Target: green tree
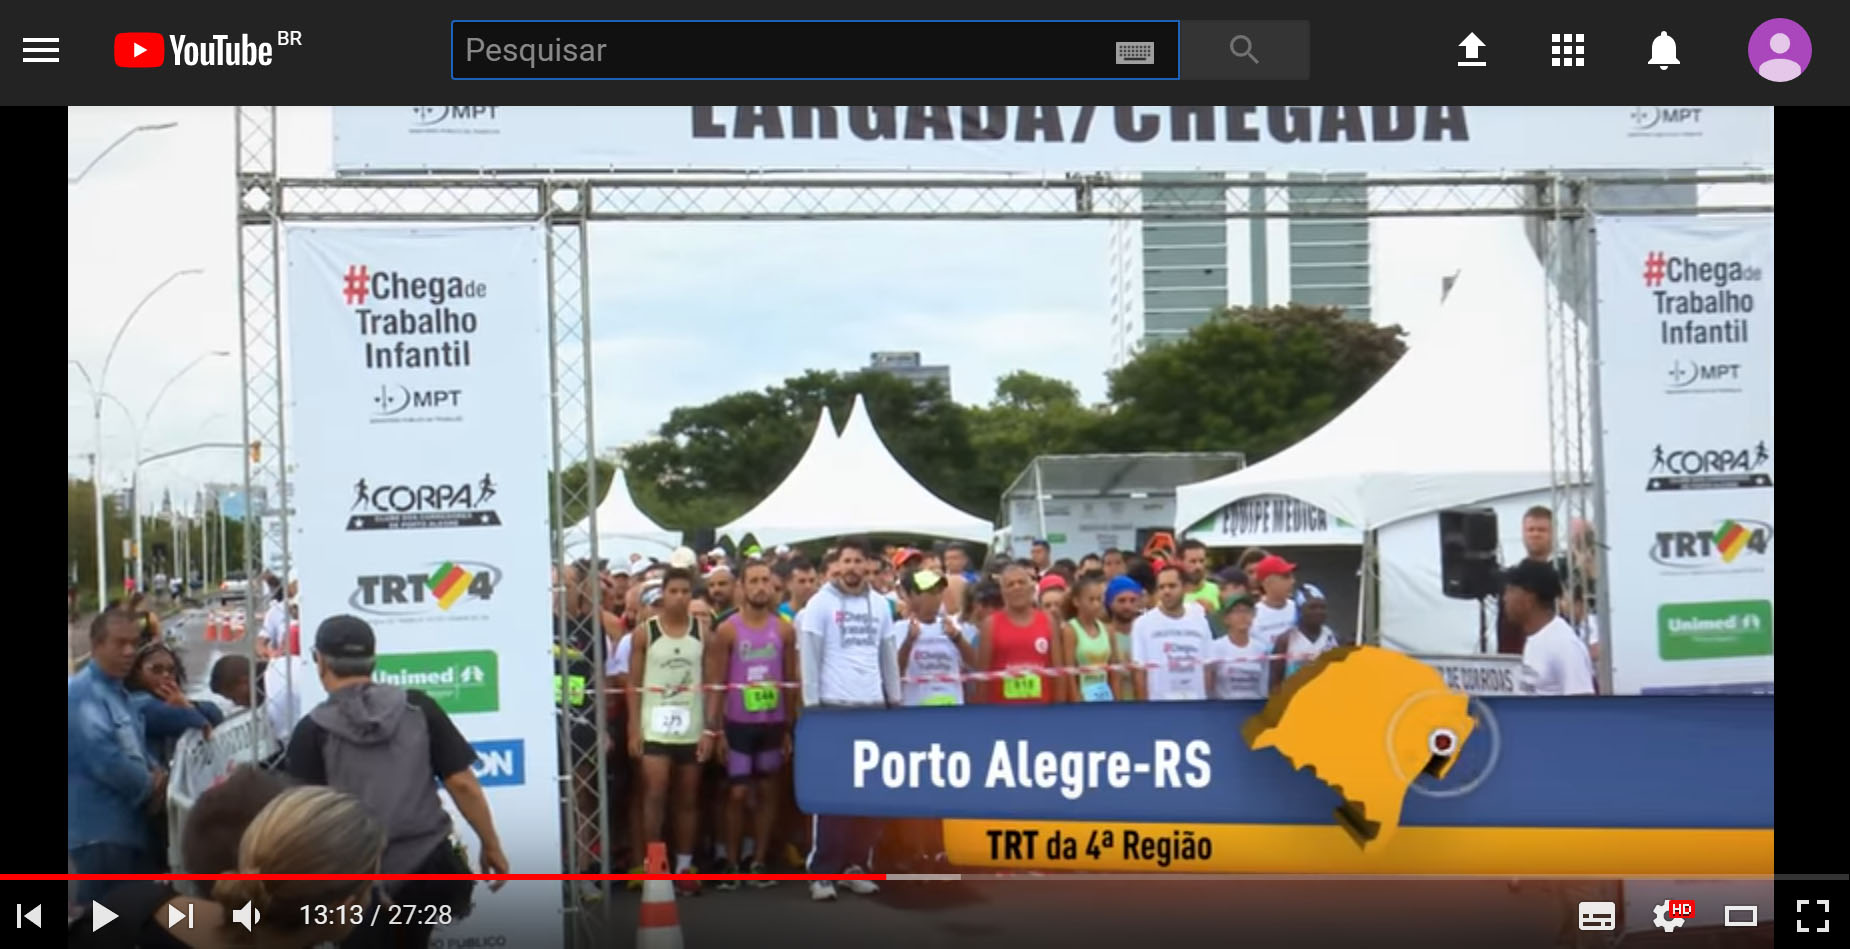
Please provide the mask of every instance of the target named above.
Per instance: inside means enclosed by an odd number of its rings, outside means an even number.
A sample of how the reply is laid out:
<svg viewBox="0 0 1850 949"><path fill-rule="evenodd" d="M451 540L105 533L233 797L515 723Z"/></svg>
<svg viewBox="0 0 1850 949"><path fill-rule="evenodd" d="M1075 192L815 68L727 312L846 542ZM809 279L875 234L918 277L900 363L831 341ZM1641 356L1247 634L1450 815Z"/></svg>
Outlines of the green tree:
<svg viewBox="0 0 1850 949"><path fill-rule="evenodd" d="M993 400L986 406L968 409L970 434L974 453L971 459L972 472L986 493L987 506L977 509L987 516L995 511L1001 492L1039 455L1085 453L1100 450L1098 441L1103 415L1099 410L1082 406L1076 388L1064 381L1020 370L998 379Z"/></svg>
<svg viewBox="0 0 1850 949"><path fill-rule="evenodd" d="M95 529L93 484L87 480L67 477L67 572L74 570L80 591L80 607L86 611L95 610ZM106 532L105 585L111 599L121 594L124 578L132 572L133 559L122 557L122 542L133 537L133 520L105 498L104 523ZM215 582L220 578L220 530L217 515L208 510L203 516L182 522L182 531L187 534L191 569L204 572ZM146 516L143 521L144 562L148 576L175 571L179 548L170 519ZM225 560L231 572L243 570L244 523L232 517L224 522L224 536L231 555ZM212 555L208 564L201 561L204 550L200 537L202 526L209 533ZM156 557L157 545L165 545L166 559Z"/></svg>
<svg viewBox="0 0 1850 949"><path fill-rule="evenodd" d="M608 487L616 466L611 460L599 459L595 463L597 481L595 494L586 489L590 467L582 462L568 466L561 475L555 477L553 472L548 472L547 499L554 531L568 528L584 519L603 496ZM565 505L563 517L558 509L562 486Z"/></svg>
<svg viewBox="0 0 1850 949"><path fill-rule="evenodd" d="M1404 333L1396 326L1381 326L1345 317L1340 309L1295 304L1264 309L1235 308L1221 311L1182 340L1148 349L1109 375L1109 396L1114 409L1103 423L1101 442L1118 451L1245 451L1252 462L1284 449L1324 425L1375 383L1405 352Z"/></svg>
<svg viewBox="0 0 1850 949"><path fill-rule="evenodd" d="M856 394L864 397L872 423L895 458L914 478L949 502L980 511L994 504L968 469L971 446L965 414L939 383L917 384L886 373L869 371L846 374L811 370L761 391L731 394L704 405L675 409L653 439L628 447L623 454L624 468L640 507L667 527L714 526L744 513L773 490L795 466L809 444L820 409L827 405L838 428L845 423Z"/></svg>

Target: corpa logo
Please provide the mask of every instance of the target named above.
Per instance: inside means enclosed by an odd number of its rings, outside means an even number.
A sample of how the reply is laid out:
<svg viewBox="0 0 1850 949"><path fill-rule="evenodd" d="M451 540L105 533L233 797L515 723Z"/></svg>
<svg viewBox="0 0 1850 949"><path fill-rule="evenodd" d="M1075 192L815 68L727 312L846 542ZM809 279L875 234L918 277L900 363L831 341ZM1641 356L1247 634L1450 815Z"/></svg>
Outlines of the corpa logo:
<svg viewBox="0 0 1850 949"><path fill-rule="evenodd" d="M1702 109L1689 107L1634 107L1631 113L1631 119L1635 130L1642 131L1657 129L1661 126L1672 126L1685 129L1699 124Z"/></svg>
<svg viewBox="0 0 1850 949"><path fill-rule="evenodd" d="M481 562L446 561L423 571L359 576L349 602L356 611L375 616L397 618L415 618L452 613L458 608L491 599L503 575L500 568Z"/></svg>
<svg viewBox="0 0 1850 949"><path fill-rule="evenodd" d="M1655 447L1647 490L1654 491L1772 487L1771 477L1762 470L1770 461L1770 451L1762 440L1753 447L1700 449Z"/></svg>
<svg viewBox="0 0 1850 949"><path fill-rule="evenodd" d="M1659 531L1649 554L1652 560L1662 566L1685 572L1712 573L1757 571L1765 568L1758 561L1769 553L1773 531L1772 524L1759 521L1728 519L1708 530Z"/></svg>
<svg viewBox="0 0 1850 949"><path fill-rule="evenodd" d="M502 786L516 786L524 783L524 742L518 739L471 743L478 756L473 770L480 784L485 787Z"/></svg>
<svg viewBox="0 0 1850 949"><path fill-rule="evenodd" d="M494 120L498 107L418 106L412 107L417 126L427 127L450 123L457 123L476 120Z"/></svg>
<svg viewBox="0 0 1850 949"><path fill-rule="evenodd" d="M393 484L375 485L362 478L355 485L355 499L350 509L347 530L365 530L499 526L498 514L486 505L497 493L491 474L485 473L478 482L427 484Z"/></svg>

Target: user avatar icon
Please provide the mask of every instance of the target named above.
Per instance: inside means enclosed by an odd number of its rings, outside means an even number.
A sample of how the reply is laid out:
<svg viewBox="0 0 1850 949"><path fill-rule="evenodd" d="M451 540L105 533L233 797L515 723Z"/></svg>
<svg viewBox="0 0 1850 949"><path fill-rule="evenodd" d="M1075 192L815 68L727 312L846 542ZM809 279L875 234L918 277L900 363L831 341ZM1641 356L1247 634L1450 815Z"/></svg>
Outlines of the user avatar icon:
<svg viewBox="0 0 1850 949"><path fill-rule="evenodd" d="M1783 18L1766 20L1755 31L1749 41L1749 59L1756 72L1764 79L1775 82L1787 82L1800 76L1808 66L1812 51L1812 44L1806 31L1795 21Z"/></svg>

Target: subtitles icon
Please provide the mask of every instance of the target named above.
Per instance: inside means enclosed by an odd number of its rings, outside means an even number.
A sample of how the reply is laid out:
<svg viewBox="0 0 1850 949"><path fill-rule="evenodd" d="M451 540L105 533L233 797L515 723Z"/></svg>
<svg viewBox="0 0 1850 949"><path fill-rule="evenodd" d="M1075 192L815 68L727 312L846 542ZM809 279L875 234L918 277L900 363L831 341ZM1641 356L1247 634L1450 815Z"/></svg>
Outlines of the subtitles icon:
<svg viewBox="0 0 1850 949"><path fill-rule="evenodd" d="M1579 905L1578 916L1579 924L1578 928L1583 931L1610 931L1616 928L1617 907L1615 902L1605 901L1581 901Z"/></svg>

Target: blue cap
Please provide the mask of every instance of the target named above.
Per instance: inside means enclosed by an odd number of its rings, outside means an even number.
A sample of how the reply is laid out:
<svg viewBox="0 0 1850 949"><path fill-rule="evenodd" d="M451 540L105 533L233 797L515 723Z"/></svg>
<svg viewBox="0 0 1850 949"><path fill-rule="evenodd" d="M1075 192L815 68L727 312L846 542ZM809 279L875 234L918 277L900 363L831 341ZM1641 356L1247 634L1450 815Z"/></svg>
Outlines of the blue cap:
<svg viewBox="0 0 1850 949"><path fill-rule="evenodd" d="M1146 592L1137 581L1125 575L1121 575L1108 582L1106 601L1107 605L1115 601L1117 597L1125 593L1133 593L1141 596Z"/></svg>

